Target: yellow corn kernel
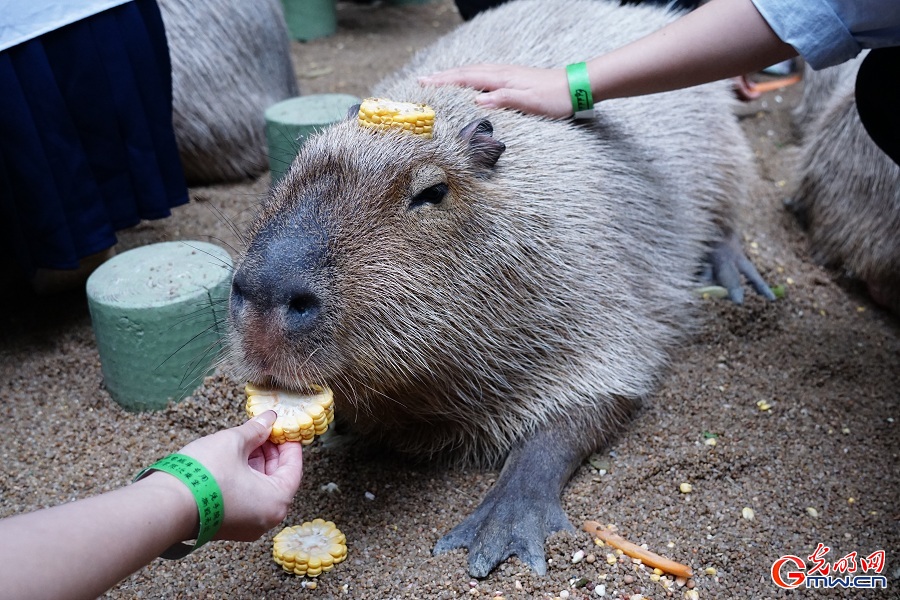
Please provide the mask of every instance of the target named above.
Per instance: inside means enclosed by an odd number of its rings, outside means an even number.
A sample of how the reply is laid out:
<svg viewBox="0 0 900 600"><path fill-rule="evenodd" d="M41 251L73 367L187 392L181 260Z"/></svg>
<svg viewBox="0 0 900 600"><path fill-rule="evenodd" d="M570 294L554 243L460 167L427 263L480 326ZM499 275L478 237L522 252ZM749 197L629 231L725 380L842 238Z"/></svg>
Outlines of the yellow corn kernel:
<svg viewBox="0 0 900 600"><path fill-rule="evenodd" d="M333 395L331 390L322 386L310 385L311 394L261 387L248 382L245 388L247 399L245 410L251 418L271 409L278 415L269 438L274 443L279 444L289 441L298 441L306 445L310 444L316 436L324 433L334 417Z"/></svg>
<svg viewBox="0 0 900 600"><path fill-rule="evenodd" d="M347 554L346 539L343 533L338 530L333 522L316 519L298 526L286 527L273 538L273 558L285 571L302 576L315 577L324 572L330 571L335 565L343 561Z"/></svg>
<svg viewBox="0 0 900 600"><path fill-rule="evenodd" d="M404 102L398 102L380 98L367 98L361 103L358 115L358 123L364 127L379 130L391 128L404 130L427 139L432 139L432 130L435 114L433 109L427 105Z"/></svg>

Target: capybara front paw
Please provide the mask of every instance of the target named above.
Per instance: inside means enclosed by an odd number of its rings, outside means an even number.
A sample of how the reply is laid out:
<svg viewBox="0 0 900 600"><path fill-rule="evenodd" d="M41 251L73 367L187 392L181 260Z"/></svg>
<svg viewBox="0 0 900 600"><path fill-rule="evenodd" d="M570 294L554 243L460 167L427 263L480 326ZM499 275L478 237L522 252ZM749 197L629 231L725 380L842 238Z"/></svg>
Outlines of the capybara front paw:
<svg viewBox="0 0 900 600"><path fill-rule="evenodd" d="M744 253L737 235L732 234L713 248L710 258L712 270L712 279L718 284L727 289L729 299L738 304L743 303L744 293L742 281L742 275L756 292L768 300L775 300L775 295L761 276L752 262L748 259Z"/></svg>
<svg viewBox="0 0 900 600"><path fill-rule="evenodd" d="M542 506L537 505L533 499L529 500L523 498L511 499L507 497L499 500L486 499L475 512L438 541L433 551L436 555L458 548L467 548L469 573L472 577L485 578L498 564L511 556L515 556L539 575L545 575L547 570L544 548L544 542L549 535L557 531L574 529L557 501L546 503Z"/></svg>

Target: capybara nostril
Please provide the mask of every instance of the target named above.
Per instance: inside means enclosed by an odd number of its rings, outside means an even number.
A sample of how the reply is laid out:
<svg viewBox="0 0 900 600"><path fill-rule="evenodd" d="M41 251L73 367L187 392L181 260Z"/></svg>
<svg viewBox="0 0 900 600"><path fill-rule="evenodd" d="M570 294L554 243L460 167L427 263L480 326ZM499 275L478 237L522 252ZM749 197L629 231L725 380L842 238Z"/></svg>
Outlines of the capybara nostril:
<svg viewBox="0 0 900 600"><path fill-rule="evenodd" d="M312 292L307 289L299 289L288 295L289 300L286 305L285 322L286 328L290 333L297 334L301 334L306 333L313 328L320 313L321 303L318 297Z"/></svg>

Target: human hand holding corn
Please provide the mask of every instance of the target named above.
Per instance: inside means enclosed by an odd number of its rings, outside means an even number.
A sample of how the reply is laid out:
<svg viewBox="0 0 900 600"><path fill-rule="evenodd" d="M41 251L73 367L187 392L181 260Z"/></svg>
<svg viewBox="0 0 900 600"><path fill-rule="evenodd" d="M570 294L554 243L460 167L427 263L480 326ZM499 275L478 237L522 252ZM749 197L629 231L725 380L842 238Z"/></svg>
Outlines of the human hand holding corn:
<svg viewBox="0 0 900 600"><path fill-rule="evenodd" d="M190 476L182 479L168 471L147 470L132 484L95 496L41 510L0 519L0 587L7 598L94 598L175 545L198 534L202 501L190 486L202 478L215 480L215 498L223 509L220 529L210 529L215 539L254 540L284 519L299 486L302 474L301 444L288 442L277 446L268 440L276 416L274 412L266 411L242 425L200 438L164 460L171 459L181 466L190 465ZM52 532L54 552L65 558L48 571L46 559L48 532Z"/></svg>
<svg viewBox="0 0 900 600"><path fill-rule="evenodd" d="M299 486L302 475L302 451L299 442L275 444L268 439L276 419L275 411L266 410L238 427L221 431L190 443L182 449L181 453L195 458L209 470L221 487L225 510L223 523L216 538L243 541L254 541L284 519Z"/></svg>

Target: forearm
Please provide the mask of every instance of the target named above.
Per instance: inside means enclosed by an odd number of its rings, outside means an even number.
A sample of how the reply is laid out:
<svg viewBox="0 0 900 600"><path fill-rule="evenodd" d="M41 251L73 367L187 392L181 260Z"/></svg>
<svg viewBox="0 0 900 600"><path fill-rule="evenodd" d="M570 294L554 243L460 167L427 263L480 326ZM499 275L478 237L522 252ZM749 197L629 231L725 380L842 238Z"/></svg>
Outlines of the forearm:
<svg viewBox="0 0 900 600"><path fill-rule="evenodd" d="M0 586L4 596L36 599L95 598L124 578L151 561L172 544L192 537L198 525L198 514L195 502L185 484L164 473L153 473L135 484L94 497L6 519L0 522Z"/></svg>
<svg viewBox="0 0 900 600"><path fill-rule="evenodd" d="M781 41L749 0L713 0L651 35L604 55L595 58L587 62L594 101L663 92L745 74L798 55L791 46Z"/></svg>

